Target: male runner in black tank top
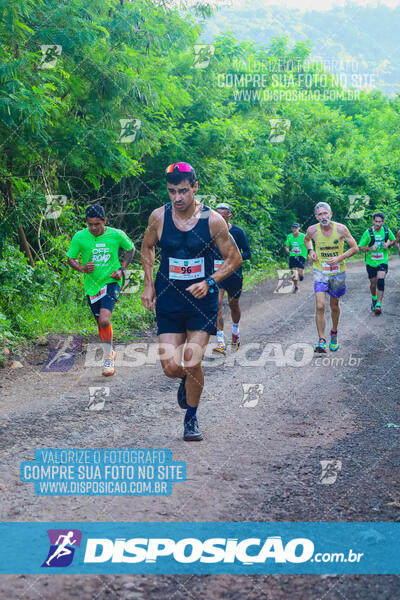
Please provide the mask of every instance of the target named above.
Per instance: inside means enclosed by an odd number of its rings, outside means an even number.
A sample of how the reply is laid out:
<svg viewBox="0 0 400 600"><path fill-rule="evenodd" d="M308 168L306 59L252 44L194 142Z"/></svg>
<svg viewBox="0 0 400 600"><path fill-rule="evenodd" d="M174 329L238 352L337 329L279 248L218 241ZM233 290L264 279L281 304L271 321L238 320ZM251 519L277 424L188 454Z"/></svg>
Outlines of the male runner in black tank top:
<svg viewBox="0 0 400 600"><path fill-rule="evenodd" d="M153 211L142 243L142 261L145 277L142 304L149 310L156 308L161 363L165 374L172 378L181 378L178 394L178 405L186 410L184 425L184 441L200 441L203 437L198 427L196 411L204 384L204 375L201 364L210 334L216 334L218 307L218 283L227 277L240 267L242 260L240 253L229 234L227 225L219 214L195 200L198 184L194 169L187 163L174 163L166 169L167 189L171 202ZM224 260L222 267L214 275L214 242ZM161 247L161 262L154 284L153 275L156 244ZM184 362L182 367L182 353Z"/></svg>
<svg viewBox="0 0 400 600"><path fill-rule="evenodd" d="M239 301L242 292L243 278L242 269L240 268L221 283L219 287L219 310L217 324L217 347L212 350L214 352L226 355L226 347L224 337L224 323L222 315L224 293L227 292L232 321L232 339L231 344L232 350L237 351L240 346L239 324L241 317L241 313ZM224 219L227 223L230 235L232 236L240 252L243 260L249 260L251 257L251 252L246 234L242 228L236 225L231 224L232 211L229 205L225 203L219 203L215 209ZM219 253L218 249L215 249L216 256L214 262L214 269L217 270L223 262Z"/></svg>

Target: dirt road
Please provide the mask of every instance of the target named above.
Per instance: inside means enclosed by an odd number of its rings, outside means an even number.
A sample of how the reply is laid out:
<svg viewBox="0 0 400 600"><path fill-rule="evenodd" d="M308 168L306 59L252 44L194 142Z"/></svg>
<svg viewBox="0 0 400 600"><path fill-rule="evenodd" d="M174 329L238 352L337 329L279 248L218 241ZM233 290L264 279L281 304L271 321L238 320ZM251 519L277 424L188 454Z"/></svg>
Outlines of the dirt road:
<svg viewBox="0 0 400 600"><path fill-rule="evenodd" d="M142 366L125 366L133 362L120 343L118 373L105 382L84 348L70 371L63 373L44 373L40 370L47 359L47 348L38 348L25 359L25 369L1 369L1 442L0 489L1 521L399 521L400 511L398 429L387 424L400 424L399 404L400 260L391 260L381 318L371 314L367 276L363 263L351 264L348 273L348 291L342 303L339 352L316 360L310 350L316 339L311 274L307 274L299 295L276 293L277 280L264 282L242 296L242 347L236 355L206 361L206 382L198 419L206 439L201 443L189 444L182 442L182 412L176 402L177 382L165 378L157 361L151 358ZM44 599L77 597L87 599L244 599L381 600L398 598L399 578L394 576L57 576L1 576L0 595L5 598ZM187 482L174 485L171 497L35 497L32 484L19 482L19 467L22 460L32 460L36 448L76 448L167 448L173 451L173 459L187 461ZM103 411L88 411L89 386L110 386ZM320 461L335 460L336 482L325 485ZM154 330L135 339L142 344L155 344Z"/></svg>

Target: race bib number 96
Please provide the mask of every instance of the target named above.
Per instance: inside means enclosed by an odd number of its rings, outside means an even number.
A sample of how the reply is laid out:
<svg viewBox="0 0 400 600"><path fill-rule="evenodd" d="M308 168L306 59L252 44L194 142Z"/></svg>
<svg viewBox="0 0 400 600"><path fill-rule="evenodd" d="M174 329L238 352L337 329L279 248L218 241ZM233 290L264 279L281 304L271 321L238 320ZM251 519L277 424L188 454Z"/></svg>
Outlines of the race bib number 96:
<svg viewBox="0 0 400 600"><path fill-rule="evenodd" d="M204 257L193 259L176 259L169 257L169 279L183 280L187 281L205 277L204 261Z"/></svg>

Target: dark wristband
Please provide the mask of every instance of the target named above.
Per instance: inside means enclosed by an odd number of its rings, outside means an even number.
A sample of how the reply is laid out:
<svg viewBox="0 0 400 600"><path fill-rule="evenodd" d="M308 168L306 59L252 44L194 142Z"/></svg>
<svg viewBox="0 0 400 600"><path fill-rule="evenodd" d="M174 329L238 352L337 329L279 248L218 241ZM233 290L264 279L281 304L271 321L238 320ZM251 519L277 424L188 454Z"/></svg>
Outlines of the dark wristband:
<svg viewBox="0 0 400 600"><path fill-rule="evenodd" d="M214 292L217 285L215 281L212 277L209 277L205 279L206 282L209 287L209 293L213 293Z"/></svg>

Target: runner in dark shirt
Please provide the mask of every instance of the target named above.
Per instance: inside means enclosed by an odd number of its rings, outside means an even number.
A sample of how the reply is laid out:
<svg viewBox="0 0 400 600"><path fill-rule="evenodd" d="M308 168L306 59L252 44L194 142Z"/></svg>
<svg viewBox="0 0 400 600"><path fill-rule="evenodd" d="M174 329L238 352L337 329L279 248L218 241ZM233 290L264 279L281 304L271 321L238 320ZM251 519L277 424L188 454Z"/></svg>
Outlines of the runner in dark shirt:
<svg viewBox="0 0 400 600"><path fill-rule="evenodd" d="M226 346L224 338L224 324L222 314L223 299L225 291L227 292L232 321L232 335L231 346L234 351L239 350L240 342L239 324L241 316L241 312L239 304L239 299L242 291L243 279L242 268L240 267L230 276L222 281L219 287L219 306L217 328L217 346L212 351L226 355ZM232 236L240 252L243 260L247 260L251 258L251 253L247 237L243 229L236 225L231 224L232 212L230 206L224 202L217 205L216 210L224 219L227 223L230 235ZM216 247L216 258L214 264L214 269L218 270L223 263L222 257Z"/></svg>
<svg viewBox="0 0 400 600"><path fill-rule="evenodd" d="M198 426L196 413L204 383L204 375L201 362L211 334L216 334L218 307L218 284L240 267L242 260L239 252L229 233L225 221L218 213L203 205L195 199L198 183L194 169L187 163L172 163L166 170L167 190L171 201L151 213L142 246L142 263L145 275L145 282L142 303L149 310L156 308L161 363L165 374L172 378L181 378L178 394L179 407L186 409L184 424L184 441L201 441L202 435ZM224 264L213 277L215 242L224 260ZM154 284L153 277L156 244L161 247L161 262Z"/></svg>

